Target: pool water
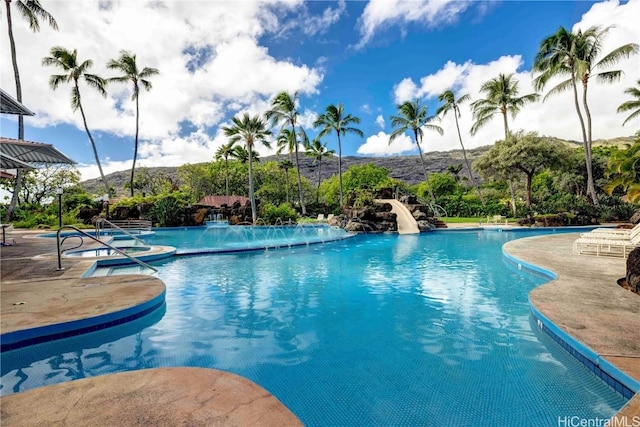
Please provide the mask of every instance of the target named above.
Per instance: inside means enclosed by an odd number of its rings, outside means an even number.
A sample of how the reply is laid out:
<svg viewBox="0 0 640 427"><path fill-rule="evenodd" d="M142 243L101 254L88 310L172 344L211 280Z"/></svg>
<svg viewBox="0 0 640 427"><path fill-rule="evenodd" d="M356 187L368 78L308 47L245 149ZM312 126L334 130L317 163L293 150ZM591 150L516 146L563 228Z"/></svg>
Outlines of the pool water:
<svg viewBox="0 0 640 427"><path fill-rule="evenodd" d="M111 248L106 247L104 248L92 249L72 251L65 252L64 257L74 257L89 258L109 256L120 256L121 254L119 251ZM150 247L118 247L118 249L126 254L137 254L141 252L146 252L150 250Z"/></svg>
<svg viewBox="0 0 640 427"><path fill-rule="evenodd" d="M139 320L137 325L123 325L98 332L2 353L1 394L8 394L48 384L120 371L166 366L193 366L214 368L237 373L261 385L291 409L306 426L441 425L478 426L557 426L559 417L608 418L627 402L535 326L530 314L527 293L548 279L519 271L501 257L501 247L506 241L535 233L470 231L466 232L439 232L416 235L361 235L344 241L268 251L197 256L180 256L154 263L167 287L166 313Z"/></svg>
<svg viewBox="0 0 640 427"><path fill-rule="evenodd" d="M286 226L262 226L194 227L178 229L156 229L154 235L143 240L147 243L172 246L177 248L177 254L187 254L207 252L219 252L245 250L262 250L266 248L287 247L298 245L314 244L344 239L354 236L340 228L323 225L313 225Z"/></svg>

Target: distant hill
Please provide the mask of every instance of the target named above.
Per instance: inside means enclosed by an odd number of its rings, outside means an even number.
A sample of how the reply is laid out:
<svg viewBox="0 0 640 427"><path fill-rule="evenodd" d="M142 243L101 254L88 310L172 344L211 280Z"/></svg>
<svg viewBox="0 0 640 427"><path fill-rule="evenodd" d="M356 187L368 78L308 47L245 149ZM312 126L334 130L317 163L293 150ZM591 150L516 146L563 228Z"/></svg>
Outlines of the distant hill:
<svg viewBox="0 0 640 427"><path fill-rule="evenodd" d="M412 185L423 181L423 173L418 154L411 156L371 157L346 156L342 158L343 172L347 170L350 166L371 163L389 170L392 177L406 182ZM445 172L449 166L462 164L464 166L459 176L468 176L464 161L462 150L454 150L443 152L429 152L424 154L428 173ZM115 187L117 195L125 195L129 193L123 186L130 181L130 169L113 173L106 176L111 186ZM317 165L313 165L313 159L302 155L299 157L301 174L313 182L317 181ZM321 179L324 180L338 173L338 157L322 159ZM102 194L104 191L100 178L85 180L81 184L89 194ZM594 146L605 145L614 145L619 146L632 143L633 137L622 137L609 140L594 140ZM177 167L151 167L147 168L151 174L161 172L177 181ZM467 157L471 163L491 148L491 145L467 150ZM579 147L583 143L556 138L552 138L558 142L573 147ZM260 162L277 161L285 159L287 155L262 157Z"/></svg>

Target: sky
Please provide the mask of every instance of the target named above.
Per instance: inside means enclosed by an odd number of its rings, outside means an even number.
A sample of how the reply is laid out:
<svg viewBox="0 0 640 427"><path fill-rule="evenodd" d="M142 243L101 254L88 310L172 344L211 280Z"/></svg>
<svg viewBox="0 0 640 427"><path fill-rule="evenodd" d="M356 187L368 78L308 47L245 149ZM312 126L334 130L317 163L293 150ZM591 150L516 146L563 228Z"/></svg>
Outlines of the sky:
<svg viewBox="0 0 640 427"><path fill-rule="evenodd" d="M173 166L214 160L216 150L228 140L221 131L235 114L263 114L279 91L299 92L300 121L311 138L317 134L311 123L331 104L343 103L346 112L359 118L364 137L350 135L342 140L342 156L390 156L419 154L409 134L389 142L391 116L397 114L397 104L419 98L433 116L439 106L438 95L450 88L459 96L468 94L472 101L483 98L479 86L502 73L515 75L521 95L532 93L532 63L541 41L562 26L570 30L610 26L601 52L608 52L624 43L640 43L640 1L482 1L424 0L314 1L286 0L241 1L41 0L42 6L55 17L60 30L54 31L43 21L40 32L34 34L13 8L13 24L24 104L37 115L25 118L25 139L52 144L76 161L83 180L100 176L80 113L70 108L71 84L62 84L54 91L48 85L50 75L63 73L60 69L41 65L54 45L78 51L78 61L93 60L90 72L106 78L120 75L106 66L109 60L118 58L122 49L135 54L139 68L154 67L160 73L150 78L152 90L140 92L140 145L136 167ZM80 88L88 125L96 141L101 163L106 174L132 168L135 128L135 103L131 101L131 84L110 83L106 99L82 82ZM630 97L623 92L640 80L640 54L619 62L614 68L625 71L621 80L611 85L589 84L589 104L593 121L593 139L632 136L640 127L640 122L622 124L627 115L615 113L618 106ZM567 92L524 107L515 118L509 118L509 127L580 142L580 128L571 93ZM460 127L465 148L490 145L503 137L503 123L498 115L474 136L469 133L473 120L469 102L461 106ZM428 130L424 132L423 151L452 151L461 148L452 114L435 123L443 129L444 135ZM16 95L6 25L6 10L2 7L0 86L10 94ZM0 119L1 136L17 138L17 120L9 115ZM338 150L335 133L323 138L328 148ZM273 154L275 150L257 146L260 155Z"/></svg>

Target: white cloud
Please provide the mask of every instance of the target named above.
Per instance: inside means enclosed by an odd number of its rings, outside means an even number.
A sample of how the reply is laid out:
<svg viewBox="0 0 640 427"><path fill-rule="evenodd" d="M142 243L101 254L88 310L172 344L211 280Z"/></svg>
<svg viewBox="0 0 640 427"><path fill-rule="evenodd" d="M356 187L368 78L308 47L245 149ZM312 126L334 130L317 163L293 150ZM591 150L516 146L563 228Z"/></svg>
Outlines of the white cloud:
<svg viewBox="0 0 640 427"><path fill-rule="evenodd" d="M406 78L394 86L393 90L394 94L394 102L399 105L406 101L409 101L415 98L418 91L418 88L414 82L409 78Z"/></svg>
<svg viewBox="0 0 640 427"><path fill-rule="evenodd" d="M473 2L465 2L454 0L423 0L417 1L395 0L370 0L359 20L359 30L361 38L356 47L360 48L369 43L379 29L395 25L401 26L401 32L406 33L405 27L411 23L433 27L439 24L448 24L456 21L458 16L471 6Z"/></svg>
<svg viewBox="0 0 640 427"><path fill-rule="evenodd" d="M357 151L358 153L363 155L386 156L397 155L413 151L417 149L417 147L408 135L401 135L395 138L393 142L389 145L389 135L382 131L377 134L368 137L365 143L360 146Z"/></svg>
<svg viewBox="0 0 640 427"><path fill-rule="evenodd" d="M486 64L476 64L469 61L459 64L449 61L442 68L431 74L422 77L419 84L408 78L401 80L394 88L395 101L420 97L427 100L429 114L434 114L439 103L436 97L452 87L457 97L469 93L472 101L485 97L480 92L480 85L501 73L512 74L519 83L519 96L534 92L532 84L533 76L529 70L522 70L523 60L520 55L503 56ZM635 56L622 60L613 68L625 71L621 81L607 85L598 83L594 80L590 82L588 100L593 122L593 139L612 138L622 135L631 135L637 128L621 126L625 116L614 112L628 95L623 94L625 89L634 86L638 78L640 57ZM516 118L508 117L510 130L522 129L569 140L582 141L582 135L570 90L551 97L545 102L540 101L524 106ZM593 25L607 26L613 25L604 41L602 52L606 53L623 44L640 40L640 30L635 17L640 16L640 1L635 0L622 5L614 1L595 4L573 28L583 28ZM472 138L469 131L473 123L470 102L461 106L460 128L465 148L472 148L492 144L497 140L504 138L504 128L499 114ZM444 137L425 138L424 151L444 151L460 148L454 118L448 114L439 124L444 130ZM553 85L552 81L542 94L546 94ZM581 98L582 87L578 87Z"/></svg>
<svg viewBox="0 0 640 427"><path fill-rule="evenodd" d="M141 146L139 164L150 166L165 166L212 158L218 135L208 135L207 130L213 128L229 115L241 110L258 111L273 94L282 91L316 94L323 78L322 70L277 59L258 43L261 35L279 30L278 16L270 9L290 11L300 7L300 1L234 2L208 2L205 8L202 3L178 1L158 3L140 2L110 2L108 8L100 8L100 2L47 2L46 8L57 20L60 30L54 31L43 24L39 34L33 34L18 16L15 20L14 31L17 45L24 101L37 115L29 119L30 126L45 127L68 123L84 130L79 112L72 112L69 101L70 85L63 84L55 91L49 90L48 79L51 74L60 74L62 70L41 66L41 59L49 54L51 46L61 46L70 50L77 49L80 62L90 58L95 65L88 71L106 77L115 76L117 72L106 69L106 63L119 55L120 50L125 49L136 54L139 67L158 67L160 74L152 77L153 90L140 94L140 130ZM106 99L85 85L81 86L82 102L91 132L103 131L120 136L133 136L135 129L135 105L131 102L129 85L112 84L107 87L110 96ZM326 10L318 22L330 26L344 10L345 4L341 3L335 8ZM14 75L10 61L1 61L0 68L1 76ZM181 124L196 128L193 135L179 136ZM131 162L115 163L106 160L104 169L120 168ZM8 37L0 37L0 51L9 52ZM96 175L90 168L81 168L84 180Z"/></svg>
<svg viewBox="0 0 640 427"><path fill-rule="evenodd" d="M382 115L378 115L375 120L375 123L382 129L384 129L385 125L385 120L383 116Z"/></svg>

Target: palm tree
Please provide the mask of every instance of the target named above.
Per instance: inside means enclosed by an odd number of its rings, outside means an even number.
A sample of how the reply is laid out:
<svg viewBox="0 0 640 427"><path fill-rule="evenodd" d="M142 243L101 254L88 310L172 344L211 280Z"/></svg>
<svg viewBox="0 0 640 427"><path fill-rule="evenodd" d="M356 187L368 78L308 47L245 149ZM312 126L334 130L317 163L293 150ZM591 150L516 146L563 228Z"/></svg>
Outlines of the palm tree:
<svg viewBox="0 0 640 427"><path fill-rule="evenodd" d="M363 137L364 133L359 129L351 125L360 124L360 119L350 114L345 114L343 104L339 102L336 106L332 104L326 107L325 113L321 114L314 123L314 127L323 127L318 135L319 138L335 131L338 143L339 180L340 196L339 201L341 207L343 204L342 165L341 136L351 133Z"/></svg>
<svg viewBox="0 0 640 427"><path fill-rule="evenodd" d="M122 49L120 56L117 60L110 60L106 66L110 69L115 69L120 71L124 74L119 77L110 78L109 81L118 82L125 82L130 81L133 85L133 91L131 99L135 101L136 105L136 124L133 162L131 173L131 197L134 197L134 189L133 185L138 148L139 122L139 100L140 84L147 91L151 90L152 85L148 78L159 73L158 69L146 67L139 71L136 61L136 55Z"/></svg>
<svg viewBox="0 0 640 427"><path fill-rule="evenodd" d="M58 30L57 23L51 14L44 9L38 0L5 0L9 39L12 62L16 87L16 98L18 102L22 102L22 95L21 84L17 59L15 41L13 33L11 5L13 3L21 16L29 22L30 29L34 32L38 32L40 28L39 19L46 20L51 28ZM6 216L7 222L11 220L18 202L19 194L22 188L22 181L23 173L21 169L17 169L15 184L10 204L7 210ZM24 140L24 123L23 116L18 115L18 140Z"/></svg>
<svg viewBox="0 0 640 427"><path fill-rule="evenodd" d="M478 185L474 179L472 174L472 170L466 154L466 151L462 141L458 119L461 115L459 105L470 100L470 97L467 93L456 100L453 91L449 89L441 94L438 99L441 102L445 102L436 111L436 115L444 118L449 112L453 113L460 143L462 150L465 163L469 176L470 182L475 188L483 205L484 201Z"/></svg>
<svg viewBox="0 0 640 427"><path fill-rule="evenodd" d="M90 140L101 177L106 189L106 193L110 195L110 187L104 174L100 163L96 145L87 124L86 117L82 106L79 82L82 78L88 86L94 88L105 98L107 94L105 89L106 81L98 75L87 73L93 64L93 60L86 60L81 63L78 62L77 55L77 50L70 51L62 47L57 46L50 49L50 56L42 59L42 66L52 66L60 68L68 74L51 75L49 79L49 85L55 91L61 83L73 83L71 94L71 106L73 111L80 109L85 129Z"/></svg>
<svg viewBox="0 0 640 427"><path fill-rule="evenodd" d="M421 144L423 139L424 130L432 130L438 132L441 136L444 129L431 123L436 117L427 115L427 106L421 104L419 99L411 101L407 101L397 106L398 112L398 116L391 116L391 124L394 129L390 136L389 145L395 139L409 130L413 133L414 141L418 148L422 167L426 182L429 184L429 176L423 156L422 148ZM436 202L431 186L427 186L434 206Z"/></svg>
<svg viewBox="0 0 640 427"><path fill-rule="evenodd" d="M283 159L279 164L279 168L284 171L285 175L286 191L286 200L288 204L289 202L289 179L288 170L294 167L295 166L293 162L292 161L288 159Z"/></svg>
<svg viewBox="0 0 640 427"><path fill-rule="evenodd" d="M636 83L637 87L631 87L626 89L625 93L630 95L635 99L626 101L618 107L617 112L620 113L629 111L633 110L631 114L627 117L623 123L623 126L629 121L635 118L640 117L640 78Z"/></svg>
<svg viewBox="0 0 640 427"><path fill-rule="evenodd" d="M539 95L536 93L529 94L519 97L518 94L518 81L513 78L513 74L506 75L502 73L497 77L484 83L479 90L488 97L476 101L471 104L473 115L476 120L472 126L471 131L471 135L475 135L479 129L485 125L493 118L496 113L502 113L503 119L505 141L509 138L508 113L515 118L523 106L538 99ZM516 212L515 192L511 178L508 179L511 198L512 210L515 216Z"/></svg>
<svg viewBox="0 0 640 427"><path fill-rule="evenodd" d="M243 164L247 164L249 161L249 152L244 146L238 145L233 147L233 149L230 154L230 158L231 157ZM251 150L251 162L260 162L259 153L254 150Z"/></svg>
<svg viewBox="0 0 640 427"><path fill-rule="evenodd" d="M313 139L311 143L306 147L305 155L314 159L313 164L318 164L318 179L316 193L316 203L319 203L319 189L321 181L321 162L323 157L330 157L335 154L335 150L327 150L326 143L322 145L320 135Z"/></svg>
<svg viewBox="0 0 640 427"><path fill-rule="evenodd" d="M297 134L297 122L299 113L296 106L299 95L296 91L293 96L286 92L280 92L274 99L271 104L271 109L266 112L266 116L267 120L271 120L274 127L281 123L283 129L287 124L291 127L290 132L293 139L293 143L295 155L295 162L297 171L298 189L302 215L306 215L306 209L304 204L304 200L302 188L302 184L299 161L299 147L295 137ZM299 129L304 132L302 128Z"/></svg>
<svg viewBox="0 0 640 427"><path fill-rule="evenodd" d="M222 128L226 136L230 138L230 143L244 142L246 147L247 154L254 152L253 148L256 143L260 142L269 148L270 144L266 139L271 133L267 128L266 122L259 116L251 117L245 112L241 118L235 117L232 118L233 126ZM257 215L254 191L253 174L252 166L253 162L253 156L248 154L249 188L249 195L252 212L252 220L255 225L257 219Z"/></svg>
<svg viewBox="0 0 640 427"><path fill-rule="evenodd" d="M497 77L486 82L481 86L480 91L486 95L486 98L475 101L471 104L475 121L471 129L471 134L475 135L479 129L485 125L493 118L496 113L501 113L503 117L505 140L509 137L508 112L514 119L523 106L538 99L539 95L534 93L518 97L518 81L513 78L513 74L506 75L502 73Z"/></svg>
<svg viewBox="0 0 640 427"><path fill-rule="evenodd" d="M585 153L585 161L587 172L587 193L595 205L599 205L594 183L592 167L592 131L591 116L587 102L588 82L591 77L595 76L598 82L610 83L619 80L622 74L621 70L597 72L599 70L616 63L621 59L637 53L639 48L636 43L628 43L613 50L596 63L595 60L600 54L603 39L610 27L601 30L599 26L593 26L584 31L580 30L574 34L561 27L556 33L544 39L534 61L533 71L539 73L534 82L536 90L542 90L549 80L555 77L567 77L550 90L543 100L554 94L560 93L572 88L574 97L574 102L581 126ZM582 83L583 92L582 97L583 106L587 121L586 127L579 107L577 85L578 80Z"/></svg>
<svg viewBox="0 0 640 427"><path fill-rule="evenodd" d="M227 200L227 204L229 204L229 181L228 160L231 155L232 157L235 142L231 142L222 145L216 152L215 155L215 160L224 160L225 166L225 187Z"/></svg>

